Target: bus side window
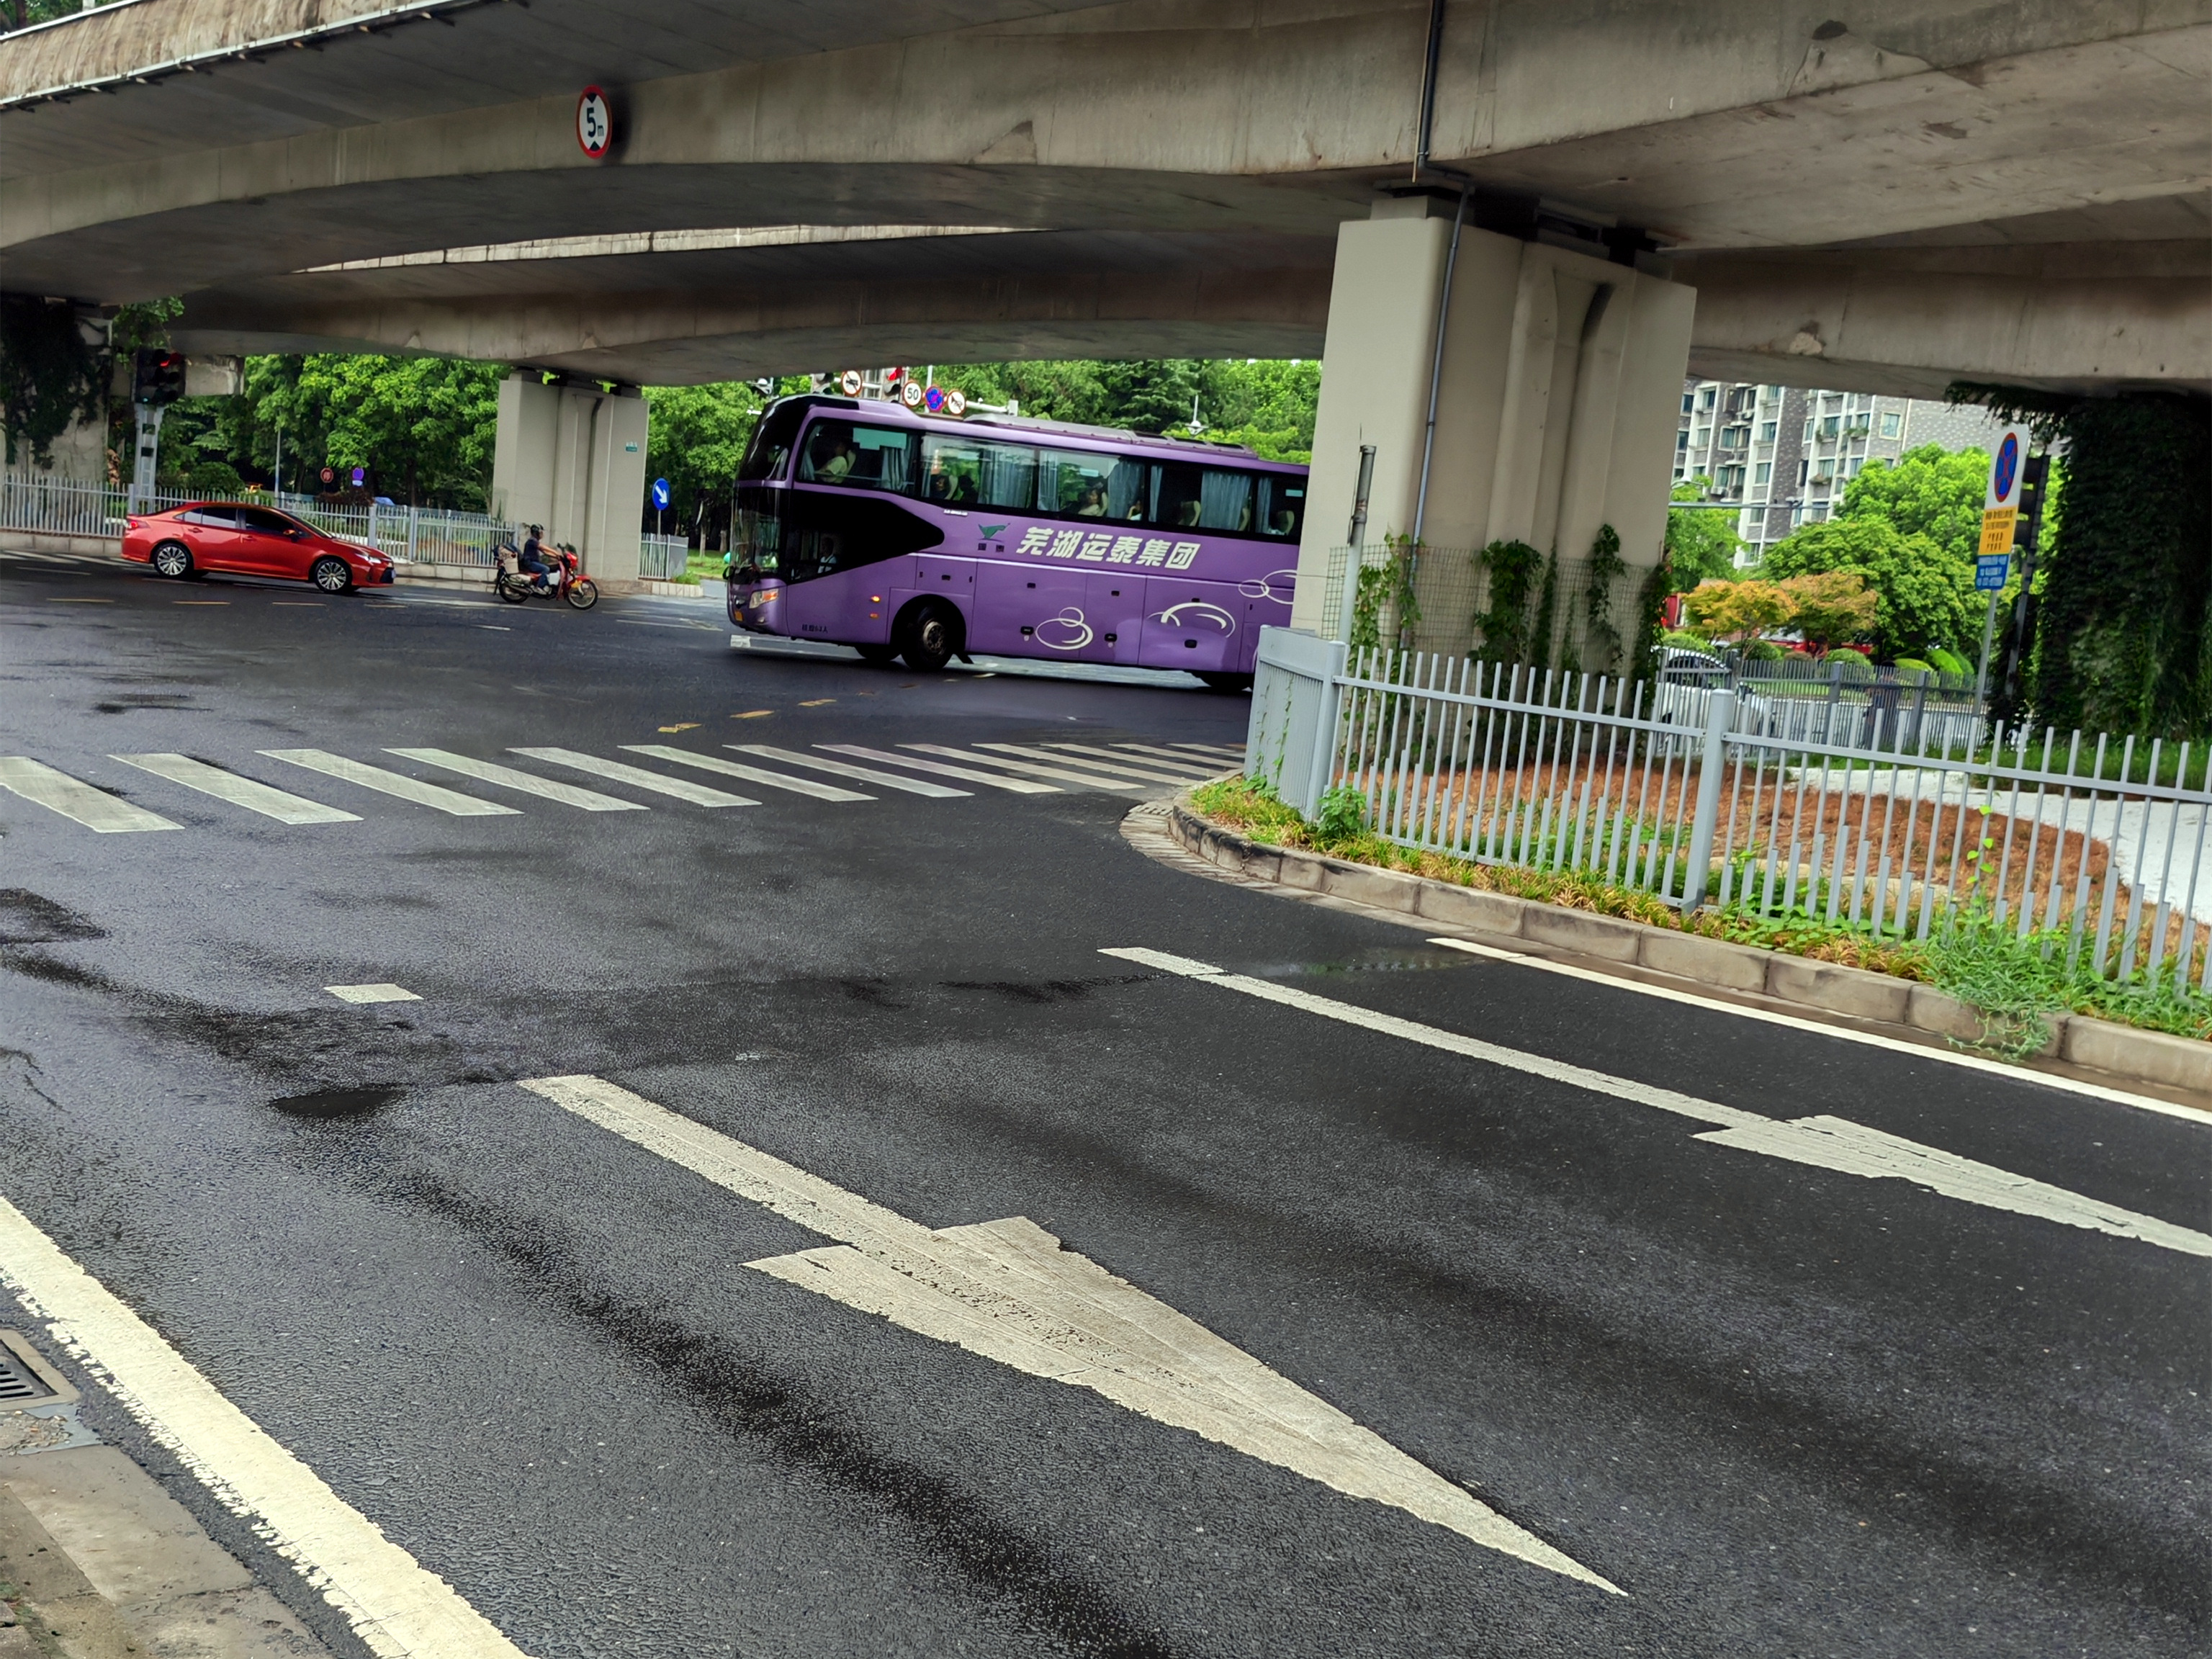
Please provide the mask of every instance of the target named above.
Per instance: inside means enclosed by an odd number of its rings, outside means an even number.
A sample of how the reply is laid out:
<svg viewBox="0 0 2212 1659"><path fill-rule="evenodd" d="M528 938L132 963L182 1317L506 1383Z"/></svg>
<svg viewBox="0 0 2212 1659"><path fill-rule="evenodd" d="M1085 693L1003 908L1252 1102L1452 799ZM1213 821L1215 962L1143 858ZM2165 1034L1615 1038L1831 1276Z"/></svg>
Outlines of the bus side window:
<svg viewBox="0 0 2212 1659"><path fill-rule="evenodd" d="M1304 481L1278 475L1263 475L1259 480L1258 522L1261 534L1267 538L1297 541L1301 531L1305 494Z"/></svg>
<svg viewBox="0 0 2212 1659"><path fill-rule="evenodd" d="M798 477L802 482L912 493L915 434L900 428L870 426L841 420L819 420L809 427L803 441Z"/></svg>
<svg viewBox="0 0 2212 1659"><path fill-rule="evenodd" d="M1037 452L1024 446L986 442L932 433L923 437L923 499L937 504L957 507L1000 507L1027 512L1035 509Z"/></svg>
<svg viewBox="0 0 2212 1659"><path fill-rule="evenodd" d="M1065 517L1123 520L1139 517L1146 470L1144 463L1103 454L1058 452L1043 457L1046 470L1040 493L1039 510Z"/></svg>
<svg viewBox="0 0 2212 1659"><path fill-rule="evenodd" d="M1254 479L1251 474L1181 463L1163 463L1156 465L1150 522L1161 527L1209 530L1236 534L1252 534L1254 525Z"/></svg>

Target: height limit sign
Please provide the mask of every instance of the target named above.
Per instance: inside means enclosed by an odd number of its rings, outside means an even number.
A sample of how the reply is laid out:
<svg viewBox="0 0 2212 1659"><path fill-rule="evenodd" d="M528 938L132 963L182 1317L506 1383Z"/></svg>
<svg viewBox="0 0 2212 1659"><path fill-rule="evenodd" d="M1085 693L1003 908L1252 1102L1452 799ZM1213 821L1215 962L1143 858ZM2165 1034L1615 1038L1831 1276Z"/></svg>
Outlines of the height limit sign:
<svg viewBox="0 0 2212 1659"><path fill-rule="evenodd" d="M1984 574L1992 560L2008 556L2014 547L2019 514L2019 507L2029 434L2025 428L2008 426L2002 428L1991 460L1978 553L1978 588L1990 586Z"/></svg>

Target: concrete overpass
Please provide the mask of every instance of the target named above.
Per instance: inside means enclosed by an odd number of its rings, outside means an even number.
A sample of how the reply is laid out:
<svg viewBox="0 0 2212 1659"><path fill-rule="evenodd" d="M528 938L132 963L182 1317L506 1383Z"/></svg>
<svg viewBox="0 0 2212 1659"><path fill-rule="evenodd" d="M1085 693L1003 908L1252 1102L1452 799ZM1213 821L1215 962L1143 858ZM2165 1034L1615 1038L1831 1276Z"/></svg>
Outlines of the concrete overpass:
<svg viewBox="0 0 2212 1659"><path fill-rule="evenodd" d="M1328 354L1321 471L1362 400L1419 400L1447 234L1432 227L1400 252L1435 267L1406 285L1346 291L1347 249L1421 157L1425 62L1438 25L1425 180L1474 185L1474 232L1552 251L1553 329L1600 328L1609 295L1672 279L1701 295L1670 368L1923 394L1958 375L2065 388L2212 385L2212 164L2203 112L2212 82L2212 0L2104 0L1993 9L1978 0L1707 0L1583 8L1524 0L878 0L795 7L758 0L634 0L619 16L583 0L129 0L0 41L0 284L102 303L185 291L186 343L246 349L325 343L500 356L621 380L682 380L869 362L1057 354ZM1383 306L1399 317L1392 385L1356 391L1334 321ZM600 160L575 142L576 94L587 82L611 88L617 138ZM1386 453L1379 519L1403 530L1421 513L1407 458ZM1498 528L1482 488L1427 521L1429 532L1480 542ZM1520 277L1493 259L1496 289L1451 302L1532 314ZM1497 464L1498 409L1449 445ZM1621 524L1632 557L1650 557L1651 526Z"/></svg>

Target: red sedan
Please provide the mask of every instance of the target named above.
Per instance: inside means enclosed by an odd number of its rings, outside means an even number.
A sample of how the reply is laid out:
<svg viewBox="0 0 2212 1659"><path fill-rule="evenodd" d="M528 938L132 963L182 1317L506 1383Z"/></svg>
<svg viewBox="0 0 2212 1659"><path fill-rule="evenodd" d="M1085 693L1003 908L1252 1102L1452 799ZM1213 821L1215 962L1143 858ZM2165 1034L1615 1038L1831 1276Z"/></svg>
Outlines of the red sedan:
<svg viewBox="0 0 2212 1659"><path fill-rule="evenodd" d="M257 505L198 501L158 514L130 517L121 550L124 558L151 564L156 573L170 578L186 578L209 570L307 580L325 592L340 593L356 586L386 585L395 580L392 560L380 552L330 536L284 513Z"/></svg>

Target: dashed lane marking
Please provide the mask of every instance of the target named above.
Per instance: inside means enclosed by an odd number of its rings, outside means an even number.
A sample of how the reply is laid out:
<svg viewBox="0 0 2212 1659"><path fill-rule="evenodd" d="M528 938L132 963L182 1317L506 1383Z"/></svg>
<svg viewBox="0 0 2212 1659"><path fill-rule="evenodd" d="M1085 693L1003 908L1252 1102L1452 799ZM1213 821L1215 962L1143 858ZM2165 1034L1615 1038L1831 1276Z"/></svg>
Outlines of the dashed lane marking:
<svg viewBox="0 0 2212 1659"><path fill-rule="evenodd" d="M0 787L100 833L128 833L175 830L181 826L27 757L0 757Z"/></svg>
<svg viewBox="0 0 2212 1659"><path fill-rule="evenodd" d="M63 1251L5 1198L0 1198L0 1279L69 1353L85 1364L120 1405L230 1511L250 1522L256 1535L295 1568L346 1620L368 1651L381 1659L525 1659L525 1656L443 1579L428 1571L339 1497L310 1468L262 1430L161 1335Z"/></svg>
<svg viewBox="0 0 2212 1659"><path fill-rule="evenodd" d="M301 797L178 753L113 754L110 758L289 825L361 821L357 815Z"/></svg>
<svg viewBox="0 0 2212 1659"><path fill-rule="evenodd" d="M348 1003L363 1005L422 1000L416 994L389 981L354 985L334 985L322 988L329 994Z"/></svg>
<svg viewBox="0 0 2212 1659"><path fill-rule="evenodd" d="M1617 1588L1221 1337L1081 1255L1024 1217L935 1230L594 1076L576 1075L525 1080L520 1085L573 1114L839 1243L745 1264L756 1271L1041 1378L1091 1389L1115 1403L1352 1496L1393 1506L1490 1548L1617 1595Z"/></svg>
<svg viewBox="0 0 2212 1659"><path fill-rule="evenodd" d="M805 778L797 778L741 763L704 756L665 744L625 744L626 750L686 764L696 765L764 786L836 803L872 801L877 797Z"/></svg>
<svg viewBox="0 0 2212 1659"><path fill-rule="evenodd" d="M589 811L645 811L650 808L580 787L550 780L515 769L435 748L389 748L385 751L501 787L507 787Z"/></svg>
<svg viewBox="0 0 2212 1659"><path fill-rule="evenodd" d="M829 744L814 745L823 750L978 783L1018 793L1062 793L1056 786L1018 778L991 775L969 769L906 757L856 744Z"/></svg>
<svg viewBox="0 0 2212 1659"><path fill-rule="evenodd" d="M1073 763L1067 767L1054 767L1024 760L930 744L901 744L900 748L1031 776L1046 778L1060 784L1147 799L1155 790L1120 779L1109 779L1072 769Z"/></svg>
<svg viewBox="0 0 2212 1659"><path fill-rule="evenodd" d="M266 757L459 817L520 815L514 808L484 800L316 749L258 751Z"/></svg>
<svg viewBox="0 0 2212 1659"><path fill-rule="evenodd" d="M1719 1127L1694 1136L1698 1140L1869 1178L1900 1178L1953 1199L2144 1243L2185 1255L2212 1257L2212 1236L2130 1211L1841 1119L1824 1115L1783 1121L1478 1039L1255 978L1228 973L1209 963L1139 947L1104 949L1102 953L1330 1019Z"/></svg>
<svg viewBox="0 0 2212 1659"><path fill-rule="evenodd" d="M970 792L860 766L784 750L770 744L726 744L731 749L790 764L876 784L884 787L933 799L969 798Z"/></svg>
<svg viewBox="0 0 2212 1659"><path fill-rule="evenodd" d="M561 747L520 747L509 750L525 757L561 765L699 805L713 807L757 805L757 801L707 786Z"/></svg>

